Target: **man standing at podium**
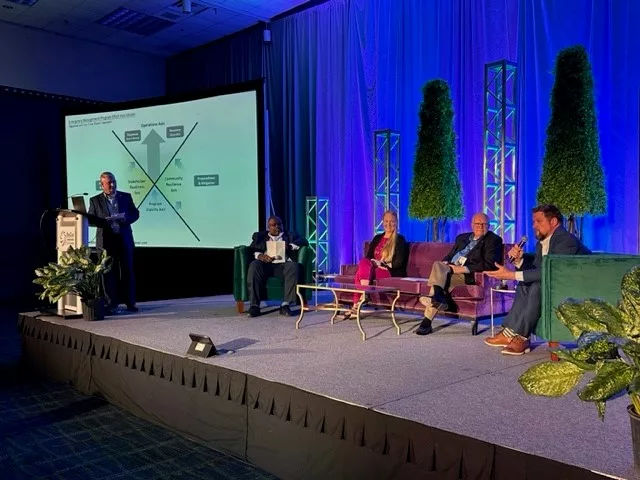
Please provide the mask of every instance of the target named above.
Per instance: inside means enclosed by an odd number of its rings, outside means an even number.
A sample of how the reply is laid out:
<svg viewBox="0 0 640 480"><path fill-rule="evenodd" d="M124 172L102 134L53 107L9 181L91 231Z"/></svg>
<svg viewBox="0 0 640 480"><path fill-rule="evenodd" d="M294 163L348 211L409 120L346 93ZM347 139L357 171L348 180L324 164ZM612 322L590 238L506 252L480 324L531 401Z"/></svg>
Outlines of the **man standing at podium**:
<svg viewBox="0 0 640 480"><path fill-rule="evenodd" d="M110 172L103 172L100 176L101 193L91 198L90 203L89 214L105 219L106 223L97 227L96 248L103 248L113 260L112 269L105 276L106 303L107 311L112 311L118 308L119 303L125 303L128 311L134 312L138 311L135 300L135 283L133 267L134 242L131 225L139 219L139 212L134 203L131 194L118 191L115 176Z"/></svg>

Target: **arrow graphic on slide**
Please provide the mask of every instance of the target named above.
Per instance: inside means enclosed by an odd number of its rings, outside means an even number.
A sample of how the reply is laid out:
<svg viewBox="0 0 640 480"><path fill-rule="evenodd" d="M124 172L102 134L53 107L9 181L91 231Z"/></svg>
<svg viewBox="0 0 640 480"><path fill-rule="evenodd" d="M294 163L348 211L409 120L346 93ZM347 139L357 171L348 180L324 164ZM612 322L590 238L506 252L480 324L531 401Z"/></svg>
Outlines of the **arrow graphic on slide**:
<svg viewBox="0 0 640 480"><path fill-rule="evenodd" d="M161 136L153 128L142 143L147 146L147 167L148 173L154 182L156 182L160 175L160 144L165 142L164 141Z"/></svg>
<svg viewBox="0 0 640 480"><path fill-rule="evenodd" d="M113 135L146 177L150 180L152 185L151 189L147 191L146 195L139 201L138 205L142 205L146 199L151 194L155 198L160 194L186 227L197 240L201 241L197 235L180 214L177 209L169 200L162 191L158 189L157 184L164 173L174 161L176 157L184 145L198 125L197 121L186 136L160 174L153 179L127 147L123 140L118 136L116 132L112 130ZM161 141L157 141L158 157L159 158L159 144L165 141L153 130L147 137L143 143L147 143L153 132ZM100 190L99 182L97 182L97 190ZM180 204L180 209L182 208L182 204Z"/></svg>

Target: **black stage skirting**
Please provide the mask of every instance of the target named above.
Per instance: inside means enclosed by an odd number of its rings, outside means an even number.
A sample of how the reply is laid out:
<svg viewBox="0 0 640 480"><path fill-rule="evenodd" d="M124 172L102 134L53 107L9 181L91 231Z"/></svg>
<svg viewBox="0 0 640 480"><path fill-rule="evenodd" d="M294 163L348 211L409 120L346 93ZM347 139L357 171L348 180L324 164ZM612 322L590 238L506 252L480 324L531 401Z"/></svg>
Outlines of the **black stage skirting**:
<svg viewBox="0 0 640 480"><path fill-rule="evenodd" d="M176 356L39 319L37 314L20 314L24 361L36 372L54 380L73 383L84 394L98 395L140 417L260 467L283 479L505 479L574 479L587 480L604 477L583 469L398 418L239 372L204 363L196 359ZM480 405L469 405L481 414Z"/></svg>

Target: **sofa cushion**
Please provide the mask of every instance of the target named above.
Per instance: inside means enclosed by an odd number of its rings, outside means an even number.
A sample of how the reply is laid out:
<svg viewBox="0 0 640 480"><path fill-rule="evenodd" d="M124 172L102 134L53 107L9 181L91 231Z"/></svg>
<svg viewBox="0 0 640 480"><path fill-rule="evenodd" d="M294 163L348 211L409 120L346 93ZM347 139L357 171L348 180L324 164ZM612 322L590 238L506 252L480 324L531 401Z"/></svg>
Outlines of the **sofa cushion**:
<svg viewBox="0 0 640 480"><path fill-rule="evenodd" d="M412 277L428 278L431 272L432 266L434 262L441 261L454 245L450 243L438 243L416 242L411 242L410 247L407 269L407 276Z"/></svg>

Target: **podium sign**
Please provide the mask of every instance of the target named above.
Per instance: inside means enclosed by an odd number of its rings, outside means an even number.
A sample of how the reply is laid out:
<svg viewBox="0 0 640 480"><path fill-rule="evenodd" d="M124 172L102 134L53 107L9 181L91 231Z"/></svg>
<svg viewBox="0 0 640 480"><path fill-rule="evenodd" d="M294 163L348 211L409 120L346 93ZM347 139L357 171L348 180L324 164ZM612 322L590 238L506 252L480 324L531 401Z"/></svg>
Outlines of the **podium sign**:
<svg viewBox="0 0 640 480"><path fill-rule="evenodd" d="M71 247L78 248L84 245L87 245L89 236L88 219L82 213L69 210L59 210L56 220L56 239L57 259L59 263L62 255L65 252ZM74 294L69 294L58 301L58 311L62 313L69 311L75 314L82 314L82 306L80 298Z"/></svg>

